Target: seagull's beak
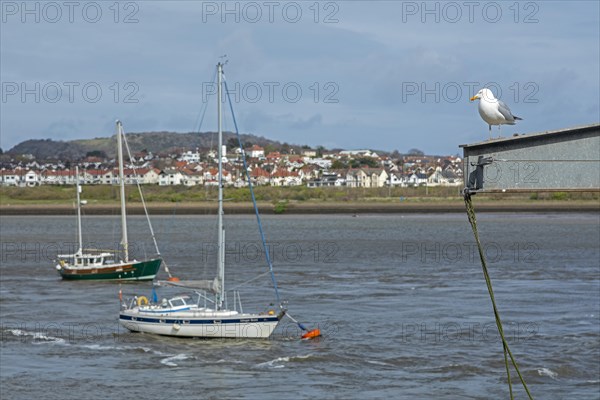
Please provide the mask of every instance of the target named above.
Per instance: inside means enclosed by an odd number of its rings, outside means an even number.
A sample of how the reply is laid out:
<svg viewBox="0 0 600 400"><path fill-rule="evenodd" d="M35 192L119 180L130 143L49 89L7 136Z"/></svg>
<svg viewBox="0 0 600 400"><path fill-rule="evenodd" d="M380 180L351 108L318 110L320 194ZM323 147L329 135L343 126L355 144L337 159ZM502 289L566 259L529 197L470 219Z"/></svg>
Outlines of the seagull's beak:
<svg viewBox="0 0 600 400"><path fill-rule="evenodd" d="M470 100L471 102L479 98L476 94L475 96L471 97Z"/></svg>

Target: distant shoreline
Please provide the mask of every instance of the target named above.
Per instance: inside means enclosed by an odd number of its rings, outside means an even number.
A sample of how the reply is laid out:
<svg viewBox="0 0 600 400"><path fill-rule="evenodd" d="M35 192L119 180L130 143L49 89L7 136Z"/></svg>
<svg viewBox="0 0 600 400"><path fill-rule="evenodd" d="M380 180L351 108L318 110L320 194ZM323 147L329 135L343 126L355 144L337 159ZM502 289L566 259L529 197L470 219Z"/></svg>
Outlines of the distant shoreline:
<svg viewBox="0 0 600 400"><path fill-rule="evenodd" d="M465 207L462 201L453 201L444 202L436 201L409 202L306 202L288 203L280 215L311 214L404 214L423 213L427 214L446 213L465 213ZM562 213L591 212L600 212L600 201L595 200L585 201L580 200L572 201L537 201L527 202L506 200L502 201L492 200L478 201L474 197L474 205L477 212L528 212L539 213L558 212ZM74 215L75 211L72 204L1 204L0 209L0 216L55 215ZM215 213L215 202L199 202L197 203L148 203L148 210L151 215L209 215ZM85 207L85 215L115 215L119 213L118 204L92 204ZM252 206L247 204L225 202L224 209L227 214L250 214L254 213ZM259 209L262 214L275 214L275 206L271 203L259 203ZM128 206L128 213L132 215L139 215L144 213L140 203Z"/></svg>

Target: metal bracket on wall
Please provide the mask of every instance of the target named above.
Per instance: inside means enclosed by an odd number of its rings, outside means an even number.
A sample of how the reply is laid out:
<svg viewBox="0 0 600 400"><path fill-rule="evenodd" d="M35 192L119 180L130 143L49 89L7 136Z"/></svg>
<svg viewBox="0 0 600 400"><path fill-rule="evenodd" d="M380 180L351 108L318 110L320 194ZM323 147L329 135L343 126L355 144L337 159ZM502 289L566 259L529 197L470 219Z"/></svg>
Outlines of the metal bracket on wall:
<svg viewBox="0 0 600 400"><path fill-rule="evenodd" d="M476 163L471 162L470 165L476 168L469 174L468 178L467 187L464 189L470 194L476 194L478 190L483 189L484 171L484 166L491 164L494 160L493 161L493 157L489 157L479 156Z"/></svg>

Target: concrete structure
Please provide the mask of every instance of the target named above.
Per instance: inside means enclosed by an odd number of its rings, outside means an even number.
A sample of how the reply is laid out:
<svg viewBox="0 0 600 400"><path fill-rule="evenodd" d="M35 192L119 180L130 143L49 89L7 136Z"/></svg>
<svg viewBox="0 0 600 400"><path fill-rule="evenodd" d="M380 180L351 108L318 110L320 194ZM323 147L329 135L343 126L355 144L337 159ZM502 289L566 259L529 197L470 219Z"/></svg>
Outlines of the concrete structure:
<svg viewBox="0 0 600 400"><path fill-rule="evenodd" d="M464 152L463 171L467 189L472 192L524 192L547 191L600 191L600 124L589 125L539 133L521 135L461 146Z"/></svg>

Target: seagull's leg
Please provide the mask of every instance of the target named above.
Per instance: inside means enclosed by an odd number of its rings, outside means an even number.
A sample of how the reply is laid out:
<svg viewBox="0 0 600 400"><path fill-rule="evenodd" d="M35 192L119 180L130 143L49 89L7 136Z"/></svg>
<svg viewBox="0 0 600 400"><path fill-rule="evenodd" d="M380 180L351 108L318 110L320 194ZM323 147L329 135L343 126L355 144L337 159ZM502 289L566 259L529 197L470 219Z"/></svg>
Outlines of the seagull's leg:
<svg viewBox="0 0 600 400"><path fill-rule="evenodd" d="M492 127L490 123L489 125L489 129L490 141L492 138Z"/></svg>

